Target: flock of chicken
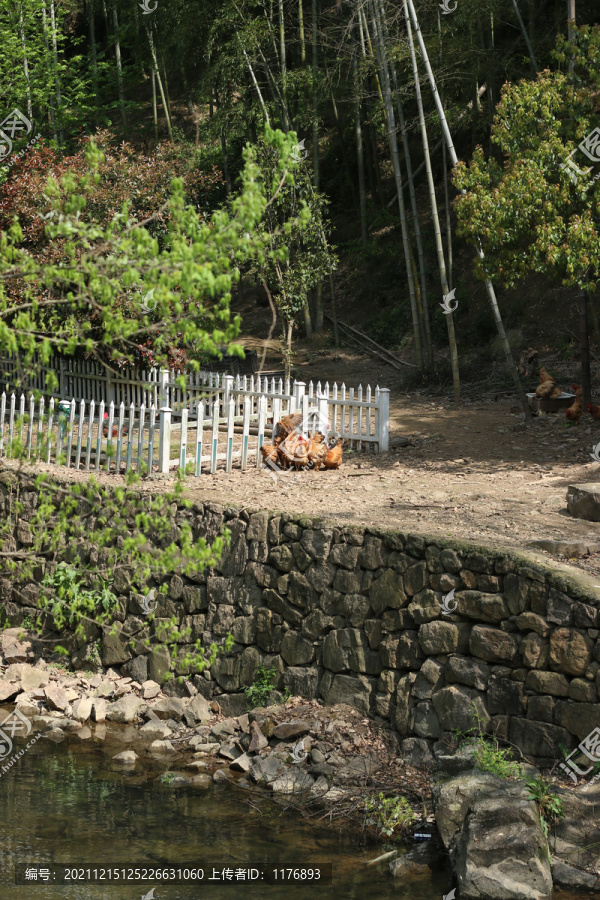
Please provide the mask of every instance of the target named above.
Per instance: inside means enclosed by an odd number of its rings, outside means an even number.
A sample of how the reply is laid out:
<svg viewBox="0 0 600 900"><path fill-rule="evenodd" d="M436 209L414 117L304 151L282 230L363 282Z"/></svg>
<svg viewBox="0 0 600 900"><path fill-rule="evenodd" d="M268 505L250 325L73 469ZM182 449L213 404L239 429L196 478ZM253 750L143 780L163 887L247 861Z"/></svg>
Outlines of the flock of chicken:
<svg viewBox="0 0 600 900"><path fill-rule="evenodd" d="M278 421L273 444L264 444L260 449L264 463L272 468L276 466L282 469L288 469L293 466L297 469L312 469L319 470L321 466L327 469L338 469L342 461L343 440L340 436L331 447L326 442L324 436L321 432L315 430L311 436L307 438L297 431L303 420L302 413L295 413L284 417Z"/></svg>
<svg viewBox="0 0 600 900"><path fill-rule="evenodd" d="M556 385L555 379L548 372L543 366L540 369L540 382L536 390L536 397L543 399L556 399L562 395L562 389ZM575 393L575 401L565 412L567 419L575 424L578 423L583 411L583 387L573 383L572 388ZM594 405L588 402L588 410L592 418L596 420L600 420L600 405Z"/></svg>

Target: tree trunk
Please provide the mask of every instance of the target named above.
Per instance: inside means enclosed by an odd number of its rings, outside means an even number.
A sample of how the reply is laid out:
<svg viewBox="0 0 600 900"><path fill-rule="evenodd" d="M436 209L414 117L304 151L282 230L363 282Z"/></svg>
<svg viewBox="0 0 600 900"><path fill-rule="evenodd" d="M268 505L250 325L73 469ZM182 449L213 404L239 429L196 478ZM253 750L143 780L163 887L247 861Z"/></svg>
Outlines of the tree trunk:
<svg viewBox="0 0 600 900"><path fill-rule="evenodd" d="M158 129L157 99L156 90L156 79L154 67L152 67L151 72L152 87L153 107L153 117L155 140L157 144L159 140Z"/></svg>
<svg viewBox="0 0 600 900"><path fill-rule="evenodd" d="M92 65L93 84L95 105L95 127L98 128L98 106L99 98L98 75L97 55L95 31L95 15L94 0L88 0L88 8L89 30L90 45Z"/></svg>
<svg viewBox="0 0 600 900"><path fill-rule="evenodd" d="M320 177L319 154L318 104L318 90L317 86L318 70L318 46L317 42L318 34L317 0L312 0L312 71L313 105L313 165L314 173L313 182L316 191L319 191Z"/></svg>
<svg viewBox="0 0 600 900"><path fill-rule="evenodd" d="M287 113L287 76L286 55L285 32L283 0L279 0L279 27L280 49L280 61L283 102L283 129L286 133L289 129L289 123Z"/></svg>
<svg viewBox="0 0 600 900"><path fill-rule="evenodd" d="M162 67L163 81L164 85L168 111L169 111L169 120L172 121L170 99L168 85L167 75L165 66L164 59L162 59Z"/></svg>
<svg viewBox="0 0 600 900"><path fill-rule="evenodd" d="M395 65L390 54L395 96L402 138L409 190L419 265L420 281L420 296L417 297L420 316L424 363L428 369L433 367L433 348L431 333L426 278L426 272L418 208L416 197L408 138ZM389 47L389 33L385 16L384 0L380 0L381 13L386 40Z"/></svg>
<svg viewBox="0 0 600 900"><path fill-rule="evenodd" d="M575 39L574 28L576 21L576 0L567 0L567 4L568 10L567 9L568 23L568 39L570 43L573 43ZM569 66L569 73L573 73L574 69L574 59L571 59Z"/></svg>
<svg viewBox="0 0 600 900"><path fill-rule="evenodd" d="M23 66L26 85L27 101L27 113L30 120L33 118L30 81L29 76L29 69L25 36L22 1L20 4L19 13L20 18L19 25L23 56Z"/></svg>
<svg viewBox="0 0 600 900"><path fill-rule="evenodd" d="M151 52L154 73L158 83L162 103L165 114L169 139L173 144L173 138L167 102L163 86L158 67L157 59L151 33L147 25L145 25L146 31Z"/></svg>
<svg viewBox="0 0 600 900"><path fill-rule="evenodd" d="M285 376L286 380L290 380L291 374L292 340L293 332L293 320L286 320L286 330L285 343L284 356Z"/></svg>
<svg viewBox="0 0 600 900"><path fill-rule="evenodd" d="M583 390L583 402L585 410L591 401L591 383L590 362L588 332L588 320L587 295L585 291L581 290L579 296L580 324L581 362L581 382Z"/></svg>
<svg viewBox="0 0 600 900"><path fill-rule="evenodd" d="M532 412L524 389L519 376L506 335L495 293L491 280L486 278L485 283L488 296L508 367L514 382L516 391L527 419L532 419ZM453 167L457 164L458 160L442 104L440 100L434 76L414 8L413 0L404 0L405 4L408 3L411 18L416 31L438 113ZM484 253L478 243L477 250L480 259L484 259Z"/></svg>
<svg viewBox="0 0 600 900"><path fill-rule="evenodd" d="M64 145L65 140L62 126L61 103L61 93L60 78L58 68L57 35L54 0L50 0L51 32L54 66L56 94L56 103L59 131L61 143Z"/></svg>
<svg viewBox="0 0 600 900"><path fill-rule="evenodd" d="M408 40L415 84L416 98L421 131L431 207L432 220L433 224L442 291L444 298L449 294L447 275L433 176L431 166L428 139L420 86L420 82L411 25L405 0L404 7ZM448 332L453 381L454 404L460 405L460 380L456 342L452 313L447 313L446 317Z"/></svg>
<svg viewBox="0 0 600 900"><path fill-rule="evenodd" d="M305 32L304 28L303 5L303 0L298 0L299 12L298 11L299 21L299 31L301 50L301 65L305 66L306 60L306 53Z"/></svg>
<svg viewBox="0 0 600 900"><path fill-rule="evenodd" d="M381 205L385 207L385 203L377 150L377 145L375 131L373 121L373 112L371 100L371 89L370 76L367 74L367 89L366 98L368 117L369 142L366 142L366 146L370 150L369 157L370 166L369 169L369 175L373 174L375 182L376 191L371 187L372 196L379 195ZM358 13L358 19L361 47L363 59L367 57L363 24L363 17L359 8Z"/></svg>
<svg viewBox="0 0 600 900"><path fill-rule="evenodd" d="M115 41L115 50L117 69L117 73L119 100L121 112L124 128L127 129L127 119L125 105L121 55L120 42L119 27L116 4L116 0L113 0L112 7L112 12Z"/></svg>
<svg viewBox="0 0 600 900"><path fill-rule="evenodd" d="M360 111L360 86L358 76L358 68L356 56L356 52L354 52L352 58L354 81L354 86L356 95L354 105L355 127L355 133L357 153L358 178L359 186L359 196L361 227L361 238L363 247L367 247L368 239L367 208L364 165L363 144Z"/></svg>
<svg viewBox="0 0 600 900"><path fill-rule="evenodd" d="M451 292L453 288L453 253L452 242L451 219L451 211L449 193L449 182L447 166L447 151L445 143L443 146L443 161L444 183L446 221L447 254L448 258L448 284Z"/></svg>
<svg viewBox="0 0 600 900"><path fill-rule="evenodd" d="M334 337L336 349L339 348L339 335L337 313L336 298L333 278L333 274L330 272L329 278L330 282L331 302L332 315L334 331Z"/></svg>
<svg viewBox="0 0 600 900"><path fill-rule="evenodd" d="M520 12L517 0L513 0L513 4L527 47L532 65L535 73L538 73L538 65L525 25Z"/></svg>
<svg viewBox="0 0 600 900"><path fill-rule="evenodd" d="M221 130L221 141L223 164L223 171L225 178L227 195L231 194L232 188L228 160L226 133L225 126Z"/></svg>
<svg viewBox="0 0 600 900"><path fill-rule="evenodd" d="M386 51L383 36L380 17L378 13L377 0L372 0L372 17L373 39L378 54L381 86L385 102L389 144L393 167L399 206L402 236L409 291L417 365L420 371L423 367L423 360L416 294L412 268L410 242L402 185L402 181L393 104L392 99Z"/></svg>
<svg viewBox="0 0 600 900"><path fill-rule="evenodd" d="M324 319L323 296L323 286L322 282L319 282L316 287L315 294L315 323L314 330L317 335L323 332Z"/></svg>
<svg viewBox="0 0 600 900"><path fill-rule="evenodd" d="M270 120L260 87L256 78L255 73L248 55L238 35L238 39L254 86L264 115L266 123L270 125ZM211 87L210 104L210 116L212 117L213 113L212 106L212 89Z"/></svg>
<svg viewBox="0 0 600 900"><path fill-rule="evenodd" d="M307 298L303 307L303 313L306 336L309 340L313 338L313 328L308 298Z"/></svg>
<svg viewBox="0 0 600 900"><path fill-rule="evenodd" d="M41 6L42 12L43 37L46 53L46 58L50 60L50 53L47 34L47 15L45 3L45 0L42 0ZM53 137L54 141L58 144L58 135L56 125L55 108L50 95L48 103L48 110Z"/></svg>

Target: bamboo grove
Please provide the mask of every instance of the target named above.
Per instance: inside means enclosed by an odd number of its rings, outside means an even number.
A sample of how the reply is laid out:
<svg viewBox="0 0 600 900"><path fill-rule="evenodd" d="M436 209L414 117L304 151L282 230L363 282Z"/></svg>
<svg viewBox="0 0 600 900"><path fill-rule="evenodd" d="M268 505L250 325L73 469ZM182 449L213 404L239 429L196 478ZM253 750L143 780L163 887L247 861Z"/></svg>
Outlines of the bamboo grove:
<svg viewBox="0 0 600 900"><path fill-rule="evenodd" d="M46 144L66 156L75 152L82 137L107 129L116 143L127 141L147 155L166 143L201 170L217 166L223 177L222 203L236 193L246 143L259 144L265 125L295 134L306 159L299 186L280 202L295 205L299 196L306 198L314 219L312 231L298 237L298 260L308 245L319 249L286 275L275 253L272 272L262 272L266 289L275 284L290 351L292 326L300 322L309 336L323 330L327 303L335 313L335 253L330 243L330 216L342 215L353 222L353 237L340 253L355 252L368 260L374 228L393 219L398 229L396 300L409 310L415 361L423 373L435 366L434 319L443 300L455 403L461 402L456 326L450 303L455 291L454 264L457 243L454 204L460 193L454 176L458 160L469 160L479 144L488 156L502 158L490 139L494 118L504 85L535 78L555 61L556 41L561 32L577 43L579 29L595 23L594 0L548 0L274 0L16 0L0 9L0 118L17 108L32 122ZM506 335L494 280L483 273L486 301L524 409L529 412ZM483 270L483 235L472 233L470 242ZM0 184L10 181L11 169L0 157ZM573 61L566 58L561 68L573 73Z"/></svg>

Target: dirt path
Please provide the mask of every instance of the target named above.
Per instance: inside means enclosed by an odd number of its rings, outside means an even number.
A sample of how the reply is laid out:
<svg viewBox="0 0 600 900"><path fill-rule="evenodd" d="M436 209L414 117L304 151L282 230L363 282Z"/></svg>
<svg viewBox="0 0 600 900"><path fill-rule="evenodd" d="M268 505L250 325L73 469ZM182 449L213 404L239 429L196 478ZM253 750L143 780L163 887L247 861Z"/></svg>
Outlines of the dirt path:
<svg viewBox="0 0 600 900"><path fill-rule="evenodd" d="M190 495L214 501L332 516L339 522L366 524L521 547L535 539L599 541L600 525L570 518L566 513L566 493L569 483L596 480L599 466L588 457L593 445L600 440L600 427L567 427L562 420L550 416L536 420L527 429L508 403L493 404L493 409L473 405L457 411L439 408L407 397L404 410L393 410L392 439L408 435L413 443L380 456L346 453L340 471L298 473L298 477L273 477L265 470L203 476L201 486L192 485Z"/></svg>
<svg viewBox="0 0 600 900"><path fill-rule="evenodd" d="M600 442L600 424L585 415L577 426L568 425L564 414L543 416L526 425L515 400L468 402L458 410L416 393L403 393L400 375L384 365L348 351L317 350L304 352L297 361L302 378L344 382L349 386L372 384L391 388L390 417L391 452L381 455L346 453L340 471L301 472L294 477L277 476L253 466L245 473L235 469L228 475L223 471L188 480L185 491L196 500L329 517L339 524L362 524L522 549L531 541L540 539L600 542L600 524L570 518L565 508L568 484L600 480L600 464L589 458L594 446ZM600 576L600 553L569 562ZM172 477L156 476L141 483L144 490L162 491L172 484ZM57 476L80 480L86 474L43 466ZM103 483L114 483L122 478L103 474L98 479ZM409 437L407 447L393 444Z"/></svg>

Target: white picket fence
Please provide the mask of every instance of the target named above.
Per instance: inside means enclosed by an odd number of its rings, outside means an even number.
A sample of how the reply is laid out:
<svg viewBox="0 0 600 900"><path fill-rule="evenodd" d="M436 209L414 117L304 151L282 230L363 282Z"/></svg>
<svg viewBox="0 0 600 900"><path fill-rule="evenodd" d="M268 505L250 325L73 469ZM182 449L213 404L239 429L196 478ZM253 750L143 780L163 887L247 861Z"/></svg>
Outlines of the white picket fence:
<svg viewBox="0 0 600 900"><path fill-rule="evenodd" d="M329 397L328 384L323 391L295 380L292 393L284 393L281 385L253 384L251 378L246 390L236 386L234 376L213 373L204 389L205 398L195 401L185 397L181 398L180 421L174 423L168 387L163 385L163 406L130 405L71 399L70 403L52 397L47 406L44 396L20 395L18 407L16 393L0 395L0 456L24 455L29 460L60 464L87 471L168 473L171 468L186 467L190 462L193 474L214 473L223 460L227 472L231 471L234 459L243 471L251 464L262 467L260 447L273 437L277 421L288 412L301 411L303 416L302 430L306 433L319 429L327 437L332 434L343 436L352 449L386 452L389 442L389 390L376 388L373 399L368 387L363 400L361 387L355 399L353 388L347 393L344 385L338 393L336 384Z"/></svg>

